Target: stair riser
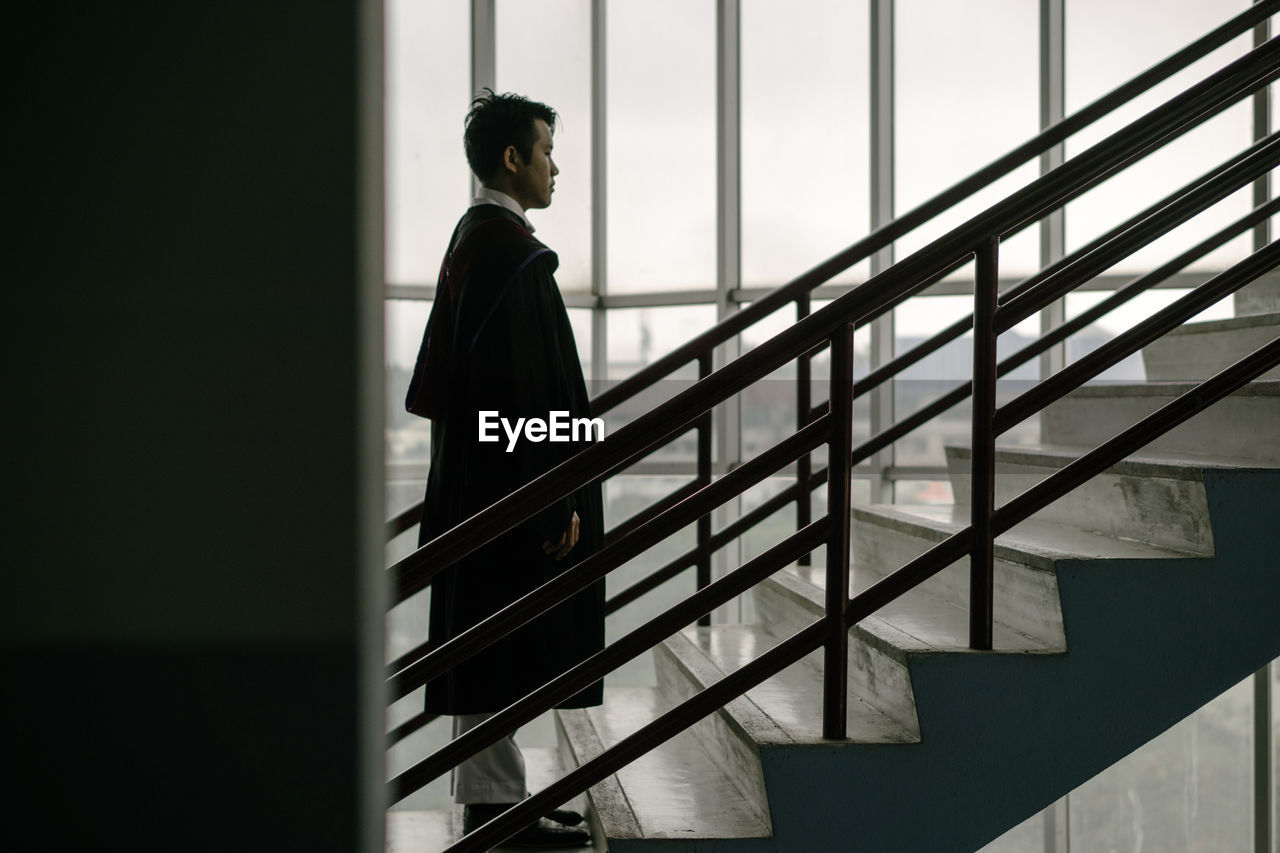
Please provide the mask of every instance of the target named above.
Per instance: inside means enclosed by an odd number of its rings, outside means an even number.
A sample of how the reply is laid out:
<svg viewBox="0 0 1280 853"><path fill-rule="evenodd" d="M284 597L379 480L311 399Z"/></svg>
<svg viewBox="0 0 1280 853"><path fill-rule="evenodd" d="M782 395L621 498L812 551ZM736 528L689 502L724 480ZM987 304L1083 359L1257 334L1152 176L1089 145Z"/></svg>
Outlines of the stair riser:
<svg viewBox="0 0 1280 853"><path fill-rule="evenodd" d="M1270 326L1248 328L1184 332L1159 338L1144 348L1142 353L1147 379L1151 381L1181 381L1206 379L1250 354L1280 335L1280 327ZM1280 366L1259 377L1265 380L1280 379Z"/></svg>
<svg viewBox="0 0 1280 853"><path fill-rule="evenodd" d="M1144 452L1195 453L1238 457L1280 463L1280 398L1271 394L1228 397L1142 448ZM1042 430L1045 443L1089 447L1096 447L1171 401L1173 397L1155 396L1100 396L1091 394L1069 396L1050 406L1042 415Z"/></svg>
<svg viewBox="0 0 1280 853"><path fill-rule="evenodd" d="M610 833L605 827L612 827L615 835L635 837L641 832L616 776L612 775L586 791L588 806L585 814L594 849L601 851L610 849L606 838ZM565 768L576 768L599 755L604 748L585 710L581 709L559 710L555 714L558 753ZM624 827L620 833L617 827Z"/></svg>
<svg viewBox="0 0 1280 853"><path fill-rule="evenodd" d="M762 772L758 745L733 723L732 716L726 708L722 708L695 723L692 728L713 758L739 790L744 801L764 824L769 824L768 798ZM654 655L659 690L667 701L675 705L690 699L702 689L696 676L686 670L664 643L655 648Z"/></svg>
<svg viewBox="0 0 1280 853"><path fill-rule="evenodd" d="M1065 643L1056 577L1053 572L1036 569L998 559L994 563L994 615L1000 624L1054 647L1062 647ZM903 531L855 518L853 533L853 550L856 572L868 572L874 577L882 576L901 567L936 544ZM965 557L935 575L902 600L906 603L914 595L932 595L968 610L970 578L969 558Z"/></svg>
<svg viewBox="0 0 1280 853"><path fill-rule="evenodd" d="M1273 272L1266 274L1235 293L1234 304L1236 316L1241 316L1280 312L1280 276Z"/></svg>
<svg viewBox="0 0 1280 853"><path fill-rule="evenodd" d="M1203 480L1162 478L1129 474L1106 473L1082 485L1038 513L1033 517L1111 536L1133 539L1161 546L1207 555L1213 553L1213 538ZM1060 469L1023 462L1001 461L996 464L996 503L1000 506ZM957 504L968 508L971 489L970 456L967 451L948 449L948 468Z"/></svg>
<svg viewBox="0 0 1280 853"><path fill-rule="evenodd" d="M856 625L850 632L848 675L848 692L887 716L912 736L919 736L919 726L909 673L905 662L886 653L868 635L868 628ZM789 588L799 584L781 572L777 577L755 587L755 602L759 618L777 637L787 636L813 623L823 612L821 605ZM821 665L821 651L810 656L815 664Z"/></svg>

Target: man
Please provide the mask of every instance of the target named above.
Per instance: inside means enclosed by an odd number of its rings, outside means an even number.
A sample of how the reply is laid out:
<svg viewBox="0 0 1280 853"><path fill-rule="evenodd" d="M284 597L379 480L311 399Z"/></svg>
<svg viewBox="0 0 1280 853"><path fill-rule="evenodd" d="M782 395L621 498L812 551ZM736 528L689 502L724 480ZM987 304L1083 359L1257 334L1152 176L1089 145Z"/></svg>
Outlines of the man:
<svg viewBox="0 0 1280 853"><path fill-rule="evenodd" d="M431 462L419 542L423 544L562 462L583 446L584 442L537 441L482 429L481 418L515 424L518 418L548 420L553 412L568 412L571 418L589 418L588 398L572 330L553 275L558 257L535 238L526 211L550 206L557 170L552 157L555 111L543 104L490 90L472 103L463 134L467 160L483 187L453 233L440 271L435 301L408 394L407 409L432 419ZM431 585L429 641L435 648L599 549L604 535L599 482L583 487L437 575ZM426 686L426 711L454 716L455 738L603 647L603 580L477 654ZM526 796L523 757L510 736L459 766L454 773L454 799L464 805L464 832L470 832ZM571 846L589 843L587 832L567 826L581 822L579 814L558 810L508 841L508 846ZM603 701L599 682L559 707L586 707Z"/></svg>

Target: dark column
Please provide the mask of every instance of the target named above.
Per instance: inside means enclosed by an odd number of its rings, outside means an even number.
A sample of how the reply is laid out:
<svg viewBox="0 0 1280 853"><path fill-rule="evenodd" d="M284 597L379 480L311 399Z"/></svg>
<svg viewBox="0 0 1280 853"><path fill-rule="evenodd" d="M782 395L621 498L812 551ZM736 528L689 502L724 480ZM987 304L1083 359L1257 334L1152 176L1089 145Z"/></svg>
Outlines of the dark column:
<svg viewBox="0 0 1280 853"><path fill-rule="evenodd" d="M6 821L0 846L15 850L356 850L362 773L357 734L358 583L357 288L357 2L80 2L24 5L6 24L8 238L4 260L5 548L0 629Z"/></svg>

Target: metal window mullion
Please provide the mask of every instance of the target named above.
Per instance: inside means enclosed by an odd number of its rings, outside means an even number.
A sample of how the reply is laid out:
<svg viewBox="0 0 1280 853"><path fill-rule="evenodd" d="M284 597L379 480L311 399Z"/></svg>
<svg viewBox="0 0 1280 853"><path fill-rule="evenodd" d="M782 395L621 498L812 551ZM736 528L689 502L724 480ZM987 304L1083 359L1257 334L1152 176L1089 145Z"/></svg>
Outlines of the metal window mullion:
<svg viewBox="0 0 1280 853"><path fill-rule="evenodd" d="M870 0L871 116L870 165L871 227L873 231L892 221L894 212L894 0ZM894 311L871 323L871 368L875 369L894 358ZM875 434L891 426L894 421L894 388L891 380L870 393L871 432ZM894 465L895 449L892 444L869 460L876 474L871 481L872 501L891 502L893 498L893 483L879 474ZM890 266L895 258L892 244L871 256L871 274L875 275Z"/></svg>
<svg viewBox="0 0 1280 853"><path fill-rule="evenodd" d="M1255 92L1251 99L1252 111L1253 137L1254 141L1264 138L1270 133L1272 126L1271 112L1270 85ZM1253 182L1252 200L1255 207L1265 203L1272 198L1270 174L1266 174ZM1253 229L1253 251L1257 251L1269 244L1271 237L1270 220L1264 220ZM1267 19L1255 26L1253 33L1253 47L1261 46L1269 40L1271 33L1270 20ZM1248 287L1237 292L1233 298L1235 312L1238 316L1245 307L1245 301L1248 297ZM1263 286L1263 282L1260 281L1250 286L1256 288ZM1271 831L1275 832L1274 825Z"/></svg>
<svg viewBox="0 0 1280 853"><path fill-rule="evenodd" d="M492 89L496 84L496 25L495 0L471 0L470 20L471 24L471 89L473 98L487 87ZM478 179L472 174L473 196L477 193L480 185Z"/></svg>
<svg viewBox="0 0 1280 853"><path fill-rule="evenodd" d="M1253 675L1253 764L1254 813L1254 853L1269 853L1280 848L1276 836L1276 811L1273 786L1275 754L1273 750L1271 684L1273 661L1264 666ZM1269 85L1252 96L1252 134L1255 142L1269 135L1272 127ZM1255 207L1270 201L1272 196L1269 172L1253 182L1253 203ZM1270 219L1259 222L1253 231L1253 250L1258 251L1270 243ZM1254 27L1253 44L1255 48L1266 43L1271 35L1269 18ZM1236 313L1239 313L1241 292L1235 295Z"/></svg>
<svg viewBox="0 0 1280 853"><path fill-rule="evenodd" d="M1065 0L1041 0L1039 18L1039 114L1041 131L1065 117ZM1043 848L1046 853L1070 853L1070 793L1050 805L1041 813L1043 824ZM1045 268L1065 256L1065 208L1058 208L1040 222L1040 264ZM1042 380L1066 367L1066 344L1060 342L1039 358L1039 373ZM1044 334L1066 321L1066 301L1065 297L1045 307L1040 313L1040 333ZM1065 143L1059 143L1040 156L1040 174L1045 174L1063 163L1065 158Z"/></svg>
<svg viewBox="0 0 1280 853"><path fill-rule="evenodd" d="M1065 117L1065 0L1041 0L1039 25L1040 33L1040 129L1045 129ZM1059 207L1040 222L1040 263L1045 268L1065 255L1065 210ZM1040 357L1040 378L1047 378L1065 367L1065 343L1056 345ZM1065 322L1065 297L1042 309L1040 317L1040 328L1042 335ZM1065 143L1059 143L1040 156L1040 171L1042 175L1062 164L1065 158Z"/></svg>
<svg viewBox="0 0 1280 853"><path fill-rule="evenodd" d="M1252 675L1253 687L1253 714L1254 824L1254 853L1271 853L1275 848L1275 821L1274 794L1272 785L1274 753L1272 745L1272 719L1271 684L1273 661L1265 665Z"/></svg>
<svg viewBox="0 0 1280 853"><path fill-rule="evenodd" d="M591 375L593 394L599 392L608 376L607 314L603 299L607 293L607 140L606 111L607 100L606 53L606 0L592 0L590 30L591 72L591 262L592 268L591 291L597 302L592 310Z"/></svg>
<svg viewBox="0 0 1280 853"><path fill-rule="evenodd" d="M717 186L716 213L717 254L716 275L716 318L718 322L740 309L730 296L741 287L741 12L739 0L716 0L716 44ZM722 474L741 463L741 399L736 395L716 408L714 418L718 450L713 472ZM741 562L741 541L736 540L715 554L712 573L718 577ZM739 495L715 510L715 526L721 529L741 515L741 499ZM741 355L740 335L715 349L713 365L716 369ZM743 621L742 605L740 597L735 605L725 605L712 615L716 622Z"/></svg>
<svg viewBox="0 0 1280 853"><path fill-rule="evenodd" d="M1272 661L1253 674L1253 848L1256 853L1269 853L1280 848L1276 836L1275 792L1273 788L1275 753L1272 742L1271 672L1276 663ZM1266 86L1253 94L1253 141L1266 138L1271 132L1271 86ZM1271 200L1271 176L1269 172L1253 182L1253 203L1255 207ZM1258 251L1271 242L1271 220L1265 219L1253 229L1253 251ZM1267 19L1253 28L1253 47L1266 44L1271 35L1271 20ZM1236 314L1240 311L1241 291L1235 294Z"/></svg>

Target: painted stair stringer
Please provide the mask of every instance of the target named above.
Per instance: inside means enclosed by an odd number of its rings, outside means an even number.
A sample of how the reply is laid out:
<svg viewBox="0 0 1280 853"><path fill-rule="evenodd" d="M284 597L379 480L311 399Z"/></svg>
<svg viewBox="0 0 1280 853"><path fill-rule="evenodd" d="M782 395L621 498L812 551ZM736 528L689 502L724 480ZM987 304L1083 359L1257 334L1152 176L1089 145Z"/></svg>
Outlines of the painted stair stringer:
<svg viewBox="0 0 1280 853"><path fill-rule="evenodd" d="M1011 653L915 648L904 653L919 724L919 743L788 742L758 742L761 771L767 791L774 837L722 841L667 839L664 850L732 850L971 851L982 846L1173 725L1280 653L1280 629L1274 621L1273 602L1280 598L1275 532L1280 529L1280 470L1204 470L1203 475L1216 549L1215 556L1130 559L1061 557L1053 560L1066 640L1066 653Z"/></svg>

